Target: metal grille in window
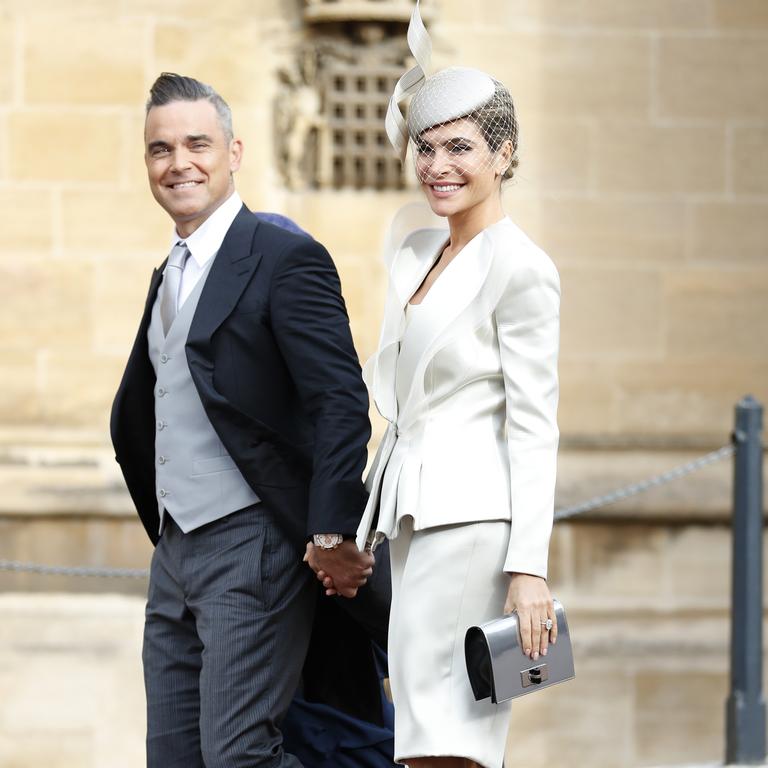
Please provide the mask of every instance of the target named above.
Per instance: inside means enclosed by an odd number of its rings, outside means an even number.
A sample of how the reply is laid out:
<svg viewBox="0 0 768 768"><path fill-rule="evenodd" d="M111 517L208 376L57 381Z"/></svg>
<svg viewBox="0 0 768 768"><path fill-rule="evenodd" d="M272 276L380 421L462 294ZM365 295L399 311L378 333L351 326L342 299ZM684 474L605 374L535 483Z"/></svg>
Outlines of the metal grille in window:
<svg viewBox="0 0 768 768"><path fill-rule="evenodd" d="M332 171L332 184L334 188L402 189L404 185L402 169L386 137L384 122L389 97L402 70L398 67L338 65L327 71L326 111L331 141L330 151Z"/></svg>

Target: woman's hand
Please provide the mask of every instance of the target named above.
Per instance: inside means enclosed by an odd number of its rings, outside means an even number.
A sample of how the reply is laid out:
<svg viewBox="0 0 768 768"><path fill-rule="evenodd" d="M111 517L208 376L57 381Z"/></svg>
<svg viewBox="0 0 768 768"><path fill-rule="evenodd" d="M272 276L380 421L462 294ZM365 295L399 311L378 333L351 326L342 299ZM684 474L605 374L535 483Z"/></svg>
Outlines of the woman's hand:
<svg viewBox="0 0 768 768"><path fill-rule="evenodd" d="M512 573L504 608L505 615L516 611L518 619L524 653L534 660L539 659L539 654L546 655L549 642L555 644L557 636L557 623L553 603L546 580L540 577L522 573ZM548 618L552 621L552 628L548 633L545 624Z"/></svg>

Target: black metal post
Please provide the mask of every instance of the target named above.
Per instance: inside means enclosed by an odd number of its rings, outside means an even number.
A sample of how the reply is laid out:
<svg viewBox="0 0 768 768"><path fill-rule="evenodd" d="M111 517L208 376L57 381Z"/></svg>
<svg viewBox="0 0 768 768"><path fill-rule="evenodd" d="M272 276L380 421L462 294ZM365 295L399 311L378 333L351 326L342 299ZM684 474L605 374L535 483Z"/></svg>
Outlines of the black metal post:
<svg viewBox="0 0 768 768"><path fill-rule="evenodd" d="M732 549L732 578L730 692L727 703L726 744L726 764L762 765L766 759L766 707L762 689L762 629L763 615L762 592L763 490L763 447L762 442L763 406L751 396L746 396L736 406L734 438L735 451L733 487Z"/></svg>

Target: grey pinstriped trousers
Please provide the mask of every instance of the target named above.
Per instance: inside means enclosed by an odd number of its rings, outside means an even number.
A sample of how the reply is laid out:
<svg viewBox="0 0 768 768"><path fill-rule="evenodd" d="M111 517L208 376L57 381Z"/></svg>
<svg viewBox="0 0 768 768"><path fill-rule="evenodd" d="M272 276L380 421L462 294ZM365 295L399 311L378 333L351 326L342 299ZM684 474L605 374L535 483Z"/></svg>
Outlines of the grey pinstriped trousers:
<svg viewBox="0 0 768 768"><path fill-rule="evenodd" d="M152 559L145 624L143 658L147 705L147 768L302 768L297 758L283 752L279 726L297 686L310 635L317 585L309 569L271 521L266 504L259 503L184 534L170 517Z"/></svg>

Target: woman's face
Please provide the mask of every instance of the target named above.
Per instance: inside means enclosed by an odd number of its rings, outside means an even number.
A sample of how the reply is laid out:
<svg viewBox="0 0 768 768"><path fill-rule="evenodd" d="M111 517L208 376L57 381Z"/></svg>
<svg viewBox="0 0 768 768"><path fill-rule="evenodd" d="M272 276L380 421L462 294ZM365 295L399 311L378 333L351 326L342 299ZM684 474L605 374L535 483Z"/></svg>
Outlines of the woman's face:
<svg viewBox="0 0 768 768"><path fill-rule="evenodd" d="M500 184L499 175L504 169L504 150L493 154L476 124L471 119L463 118L425 130L414 142L414 154L416 171L419 182L433 211L439 216L451 216L477 206L499 191Z"/></svg>

